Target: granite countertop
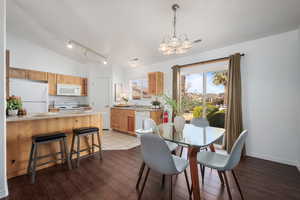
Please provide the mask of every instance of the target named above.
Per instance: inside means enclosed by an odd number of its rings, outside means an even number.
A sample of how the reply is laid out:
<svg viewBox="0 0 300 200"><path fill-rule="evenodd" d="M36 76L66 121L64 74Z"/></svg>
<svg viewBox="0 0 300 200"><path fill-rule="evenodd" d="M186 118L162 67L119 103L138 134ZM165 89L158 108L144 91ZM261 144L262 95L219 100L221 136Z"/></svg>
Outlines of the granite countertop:
<svg viewBox="0 0 300 200"><path fill-rule="evenodd" d="M86 111L82 111L64 112L52 112L35 114L31 114L23 116L7 116L6 121L7 122L13 122L31 120L37 120L54 118L73 117L84 116L91 115L95 115L101 113L101 112L90 110Z"/></svg>
<svg viewBox="0 0 300 200"><path fill-rule="evenodd" d="M148 107L144 107L134 106L123 107L113 106L112 108L118 109L133 110L138 112L141 111L139 112L146 111L162 111L161 107L160 109L156 109Z"/></svg>

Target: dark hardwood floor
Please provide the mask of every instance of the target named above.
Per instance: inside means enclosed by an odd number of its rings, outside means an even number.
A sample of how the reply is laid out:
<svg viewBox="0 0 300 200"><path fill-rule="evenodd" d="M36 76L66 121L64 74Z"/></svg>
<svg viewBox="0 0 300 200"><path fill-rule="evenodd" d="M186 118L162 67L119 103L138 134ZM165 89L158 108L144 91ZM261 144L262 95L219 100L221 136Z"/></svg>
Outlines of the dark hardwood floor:
<svg viewBox="0 0 300 200"><path fill-rule="evenodd" d="M66 167L58 166L39 171L37 174L36 184L31 185L28 176L23 176L17 177L9 180L9 196L5 199L14 200L71 200L133 200L137 199L138 193L135 188L139 167L141 163L139 148L126 151L104 151L104 159L101 163L98 159L88 158L81 161L80 168L67 171ZM235 171L238 177L246 200L300 200L300 174L295 167L280 164L253 158L245 157ZM221 185L216 172L206 168L205 175L205 182L201 189L202 198L210 200L217 199L227 200L228 196L225 188ZM151 172L143 196L143 200L153 200L168 199L168 182L166 180L165 189L161 189L161 176ZM188 200L188 195L184 174L178 176L176 180L174 179L174 199L179 200ZM233 177L229 174L229 178L233 199L240 199L238 191L234 183Z"/></svg>

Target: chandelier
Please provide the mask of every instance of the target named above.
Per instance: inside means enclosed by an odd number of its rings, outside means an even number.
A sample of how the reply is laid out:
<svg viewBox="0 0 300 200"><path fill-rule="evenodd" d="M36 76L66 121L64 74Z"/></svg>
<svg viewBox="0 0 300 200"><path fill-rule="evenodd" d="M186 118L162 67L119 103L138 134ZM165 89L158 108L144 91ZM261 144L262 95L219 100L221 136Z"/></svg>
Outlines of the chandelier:
<svg viewBox="0 0 300 200"><path fill-rule="evenodd" d="M175 4L171 6L174 13L173 22L173 34L174 35L166 36L160 44L159 47L159 51L162 52L163 55L182 54L187 52L188 50L192 48L193 44L196 43L203 41L200 39L194 41L190 41L187 36L186 34L183 34L178 37L176 31L176 15L177 9L179 9L180 8L178 4Z"/></svg>

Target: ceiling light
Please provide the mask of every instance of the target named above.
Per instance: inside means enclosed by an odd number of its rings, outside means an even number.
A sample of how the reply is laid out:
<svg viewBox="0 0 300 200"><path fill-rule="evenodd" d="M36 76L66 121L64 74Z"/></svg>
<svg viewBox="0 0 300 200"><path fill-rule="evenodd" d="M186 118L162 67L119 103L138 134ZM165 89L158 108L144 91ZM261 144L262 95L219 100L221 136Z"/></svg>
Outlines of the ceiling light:
<svg viewBox="0 0 300 200"><path fill-rule="evenodd" d="M73 45L71 41L68 41L67 46L70 50L71 49L73 48Z"/></svg>
<svg viewBox="0 0 300 200"><path fill-rule="evenodd" d="M139 64L139 59L138 58L134 58L132 59L128 62L131 67L137 67Z"/></svg>
<svg viewBox="0 0 300 200"><path fill-rule="evenodd" d="M193 44L196 43L203 41L200 39L193 41L189 41L187 35L185 34L178 37L176 33L176 13L178 8L179 10L179 6L178 4L174 4L172 7L173 13L174 11L173 24L173 34L174 35L165 37L159 46L159 51L164 55L181 54L185 53L190 49L191 49Z"/></svg>
<svg viewBox="0 0 300 200"><path fill-rule="evenodd" d="M67 43L67 47L70 49L71 49L75 46L82 50L84 55L87 57L89 57L89 54L92 54L97 56L101 58L104 61L102 61L104 65L108 64L107 57L90 48L85 46L82 44L78 42L73 40L69 40Z"/></svg>

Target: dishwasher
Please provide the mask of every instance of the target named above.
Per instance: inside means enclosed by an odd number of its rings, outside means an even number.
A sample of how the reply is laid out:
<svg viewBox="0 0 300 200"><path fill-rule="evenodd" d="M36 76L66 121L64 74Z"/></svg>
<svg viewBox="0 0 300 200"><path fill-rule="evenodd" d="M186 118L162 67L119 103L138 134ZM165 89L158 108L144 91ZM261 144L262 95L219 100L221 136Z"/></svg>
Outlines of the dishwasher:
<svg viewBox="0 0 300 200"><path fill-rule="evenodd" d="M147 129L147 126L146 128L144 123L145 119L150 119L150 111L136 111L135 120L135 126L136 130L141 129Z"/></svg>

